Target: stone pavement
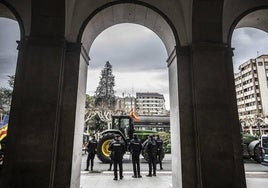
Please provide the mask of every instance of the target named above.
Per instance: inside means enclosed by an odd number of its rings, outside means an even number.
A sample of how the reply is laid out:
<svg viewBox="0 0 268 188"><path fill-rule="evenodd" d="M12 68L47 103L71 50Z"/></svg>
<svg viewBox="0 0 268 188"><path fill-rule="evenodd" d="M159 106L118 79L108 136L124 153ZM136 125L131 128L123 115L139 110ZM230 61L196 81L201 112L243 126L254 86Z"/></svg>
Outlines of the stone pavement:
<svg viewBox="0 0 268 188"><path fill-rule="evenodd" d="M102 173L91 173L83 172L81 175L81 187L84 188L93 188L91 187L98 188L130 188L171 188L171 172L159 172L156 176L150 177L146 177L147 171L141 172L142 178L132 178L132 172L128 171L123 173L124 177L122 180L114 181L113 178L113 172L109 171L106 171Z"/></svg>
<svg viewBox="0 0 268 188"><path fill-rule="evenodd" d="M83 171L81 175L81 188L93 188L91 187L98 188L135 188L172 188L172 181L171 172L158 172L157 177L148 177L144 176L148 173L144 171L140 174L144 177L140 178L132 178L132 172L130 171L124 172L124 180L113 181L113 172L107 171L100 173L96 172L90 173ZM268 172L261 172L257 173L251 172L246 172L247 188L267 188L268 182Z"/></svg>

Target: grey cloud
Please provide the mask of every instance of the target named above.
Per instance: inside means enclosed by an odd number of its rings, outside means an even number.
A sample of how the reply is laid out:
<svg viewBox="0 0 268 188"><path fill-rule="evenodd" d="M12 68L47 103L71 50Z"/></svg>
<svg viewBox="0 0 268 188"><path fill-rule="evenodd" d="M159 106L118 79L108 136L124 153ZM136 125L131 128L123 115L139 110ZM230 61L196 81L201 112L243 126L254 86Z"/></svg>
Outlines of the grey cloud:
<svg viewBox="0 0 268 188"><path fill-rule="evenodd" d="M102 68L105 62L109 60L115 69L123 71L139 71L144 69L149 70L161 69L166 67L166 63L165 63L167 56L165 48L162 42L157 35L151 32L147 32L149 30L141 26L137 28L132 26L132 33L130 29L130 25L127 24L126 31L122 31L122 27L114 27L112 31L107 30L106 33L100 35L94 42L92 48L90 52L90 56L92 59L91 63L90 68Z"/></svg>
<svg viewBox="0 0 268 188"><path fill-rule="evenodd" d="M268 54L268 35L267 33L257 29L251 28L242 28L240 29L236 29L233 34L232 41L232 47L235 47L233 61L234 62L235 72L237 72L237 67L241 64L249 60L250 59L255 58L258 56L256 55Z"/></svg>
<svg viewBox="0 0 268 188"><path fill-rule="evenodd" d="M8 75L14 75L15 73L16 66L17 60L17 53L18 53L16 49L17 48L17 44L16 42L19 38L19 27L16 21L4 18L0 18L0 69L0 87L7 87L8 85L7 81L8 79Z"/></svg>

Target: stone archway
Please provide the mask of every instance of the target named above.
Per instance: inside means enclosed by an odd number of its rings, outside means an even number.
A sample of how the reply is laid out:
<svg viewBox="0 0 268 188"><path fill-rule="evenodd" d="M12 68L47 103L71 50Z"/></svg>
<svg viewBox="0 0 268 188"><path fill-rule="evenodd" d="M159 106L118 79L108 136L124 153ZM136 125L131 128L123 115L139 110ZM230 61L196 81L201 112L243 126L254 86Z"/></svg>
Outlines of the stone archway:
<svg viewBox="0 0 268 188"><path fill-rule="evenodd" d="M268 7L260 7L252 9L251 9L247 11L243 12L234 20L229 29L229 32L226 40L231 47L231 41L232 35L234 30L238 28L249 27L256 28L266 32L268 32L268 17L267 19L268 11Z"/></svg>
<svg viewBox="0 0 268 188"><path fill-rule="evenodd" d="M167 61L169 68L169 79L170 87L169 85L171 96L170 94L171 114L171 130L172 136L171 140L172 144L172 153L176 156L180 158L181 154L180 143L179 112L178 89L177 87L178 83L176 82L178 75L176 66L177 62L176 53L176 47L180 46L178 36L176 35L177 31L174 31L174 27L169 20L159 13L160 11L153 7L145 4L123 3L113 4L109 6L105 6L99 10L96 14L89 16L84 23L79 35L78 40L82 42L82 45L85 52L89 52L91 46L96 37L103 31L109 27L121 23L133 23L138 24L144 26L148 28L157 34L164 44L169 57L168 57ZM174 157L173 162L174 169L173 172L174 179L173 185L181 185L180 179L182 179L181 175L181 162ZM88 55L82 52L83 55L82 64L84 64L91 58L85 55ZM82 69L86 69L88 67L83 65ZM86 70L81 71L85 72Z"/></svg>
<svg viewBox="0 0 268 188"><path fill-rule="evenodd" d="M83 121L83 95L85 91L85 84L87 61L87 53L90 45L81 47L83 29L79 34L84 21L84 28L91 19L100 11L119 3L133 3L150 8L161 15L169 25L169 20L175 27L171 29L174 35L180 36L180 44L176 38L176 43L169 48L168 64L170 72L170 83L174 92L171 91L173 117L181 117L172 119L178 126L172 131L177 144L173 144L180 153L174 154L174 165L180 175L173 175L173 187L195 188L206 187L245 187L245 180L241 156L239 130L236 126L238 122L235 112L235 94L229 91L234 91L232 68L231 50L227 43L227 37L230 26L240 12L262 5L268 5L263 1L249 1L245 4L243 0L221 0L207 1L202 0L188 1L181 0L149 1L117 0L85 1L81 0L63 1L18 1L10 0L13 6L20 9L26 31L19 47L21 54L18 80L13 100L12 120L10 124L16 128L10 130L9 152L11 153L4 168L5 172L5 180L1 185L13 188L21 186L28 187L79 187L81 156L81 136L82 130L79 126ZM129 13L126 17L133 19ZM37 146L42 146L41 149L36 150ZM96 27L96 31L102 31ZM92 16L87 20L88 15Z"/></svg>
<svg viewBox="0 0 268 188"><path fill-rule="evenodd" d="M20 31L20 39L24 41L25 31L24 25L22 19L19 14L17 10L11 5L5 1L1 2L0 3L0 17L3 17L11 19L17 21L19 25Z"/></svg>

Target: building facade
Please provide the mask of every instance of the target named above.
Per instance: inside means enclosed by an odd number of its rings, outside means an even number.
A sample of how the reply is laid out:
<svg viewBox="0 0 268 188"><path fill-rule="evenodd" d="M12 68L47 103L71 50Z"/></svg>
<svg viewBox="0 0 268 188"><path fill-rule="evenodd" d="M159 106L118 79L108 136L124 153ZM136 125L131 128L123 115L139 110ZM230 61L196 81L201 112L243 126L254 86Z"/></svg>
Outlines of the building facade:
<svg viewBox="0 0 268 188"><path fill-rule="evenodd" d="M118 97L116 100L115 111L121 111L121 114L129 114L129 111L130 113L131 109L134 109L134 111L136 106L135 103L135 97L131 97L127 96L128 97Z"/></svg>
<svg viewBox="0 0 268 188"><path fill-rule="evenodd" d="M167 111L165 105L165 100L163 95L158 93L148 92L142 92L140 93L136 93L136 112L140 115L167 115Z"/></svg>
<svg viewBox="0 0 268 188"><path fill-rule="evenodd" d="M254 59L251 59L244 63L239 66L239 72L234 74L235 80L236 92L237 100L238 114L240 120L245 122L243 127L247 130L249 128L251 134L252 132L251 123L253 127L257 128L255 124L259 121L256 119L261 118L259 123L265 124L265 121L267 124L268 108L268 55L262 55ZM263 128L267 128L265 126Z"/></svg>

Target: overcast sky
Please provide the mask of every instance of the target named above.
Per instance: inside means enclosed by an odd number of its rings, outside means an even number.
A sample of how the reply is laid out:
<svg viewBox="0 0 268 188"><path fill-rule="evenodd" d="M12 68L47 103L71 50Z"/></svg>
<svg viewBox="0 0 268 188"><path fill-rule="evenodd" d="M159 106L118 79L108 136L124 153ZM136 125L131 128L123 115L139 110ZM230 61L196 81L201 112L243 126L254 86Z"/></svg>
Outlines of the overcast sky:
<svg viewBox="0 0 268 188"><path fill-rule="evenodd" d="M113 73L115 77L115 90L117 96L122 96L123 91L126 95L135 96L135 92L157 92L165 95L167 109L169 109L169 104L168 71L166 63L167 55L164 45L157 35L145 27L134 24L120 24L111 27L101 33L95 40L89 52L90 58L88 76L87 93L93 95L98 85L101 69L103 69L105 62L108 61L113 65ZM268 54L268 34L260 30L248 28L234 30L232 41L232 47L234 47L234 68L236 72L239 64L243 63L251 58L256 58L258 54ZM7 87L7 75L13 75L15 72L16 58L17 60L16 40L19 40L19 29L16 22L8 19L0 18L0 87Z"/></svg>

